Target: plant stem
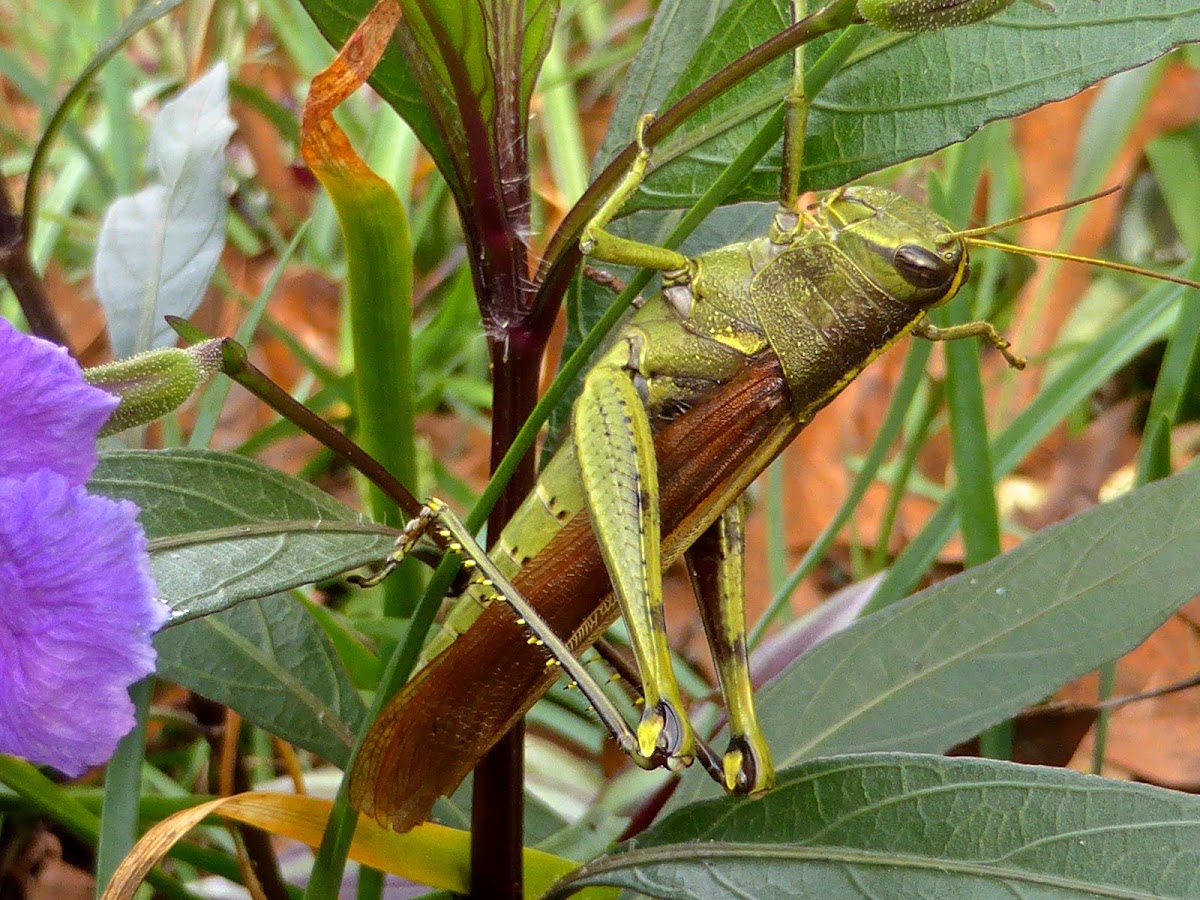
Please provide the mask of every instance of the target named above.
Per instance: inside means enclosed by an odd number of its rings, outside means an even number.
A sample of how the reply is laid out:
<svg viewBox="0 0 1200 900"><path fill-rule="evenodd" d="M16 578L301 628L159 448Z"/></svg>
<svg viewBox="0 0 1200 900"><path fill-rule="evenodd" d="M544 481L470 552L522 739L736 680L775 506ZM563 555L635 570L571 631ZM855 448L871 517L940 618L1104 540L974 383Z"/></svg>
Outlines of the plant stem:
<svg viewBox="0 0 1200 900"><path fill-rule="evenodd" d="M410 517L418 515L423 506L401 482L376 460L338 430L293 398L248 360L245 348L229 338L222 340L223 372L243 386L269 406L329 449L366 477L369 481Z"/></svg>
<svg viewBox="0 0 1200 900"><path fill-rule="evenodd" d="M69 349L68 337L54 312L43 282L34 267L28 253L28 246L24 237L20 216L13 209L6 185L0 178L0 271L12 289L33 334Z"/></svg>
<svg viewBox="0 0 1200 900"><path fill-rule="evenodd" d="M474 771L472 813L472 897L522 897L522 861L524 805L523 722L509 731L487 754ZM520 353L510 352L508 347L493 341L494 409L490 467L495 471L536 402L541 351ZM488 518L488 544L494 544L508 521L537 480L532 453L525 454Z"/></svg>

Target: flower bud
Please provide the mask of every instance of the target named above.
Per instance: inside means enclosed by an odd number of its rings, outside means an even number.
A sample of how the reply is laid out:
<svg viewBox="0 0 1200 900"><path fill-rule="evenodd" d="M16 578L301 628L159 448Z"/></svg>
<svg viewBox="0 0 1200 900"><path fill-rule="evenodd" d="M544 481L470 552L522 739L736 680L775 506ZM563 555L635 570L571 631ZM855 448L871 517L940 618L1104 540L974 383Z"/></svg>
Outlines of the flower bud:
<svg viewBox="0 0 1200 900"><path fill-rule="evenodd" d="M1011 6L1017 0L858 0L858 12L868 22L889 31L910 32L931 31L974 23L987 18ZM1054 6L1046 0L1025 0L1033 5L1054 12Z"/></svg>
<svg viewBox="0 0 1200 900"><path fill-rule="evenodd" d="M89 383L119 397L120 404L99 433L102 438L151 421L181 406L209 376L221 368L220 341L213 339L185 348L165 348L148 351L134 356L84 370L84 379Z"/></svg>

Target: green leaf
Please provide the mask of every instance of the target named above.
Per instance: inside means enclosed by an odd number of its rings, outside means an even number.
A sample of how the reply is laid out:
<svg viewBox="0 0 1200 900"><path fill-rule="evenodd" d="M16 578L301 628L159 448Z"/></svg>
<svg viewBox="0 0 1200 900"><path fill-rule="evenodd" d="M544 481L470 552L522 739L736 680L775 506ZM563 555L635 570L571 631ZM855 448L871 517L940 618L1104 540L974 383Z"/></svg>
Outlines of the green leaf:
<svg viewBox="0 0 1200 900"><path fill-rule="evenodd" d="M591 862L562 881L546 897L564 897L586 885L615 885L663 898L917 897L1026 898L1194 898L1200 889L1200 799L1184 794L1056 769L1019 766L1012 763L899 754L880 754L820 760L784 774L777 789L759 798L713 800L683 809L610 855Z"/></svg>
<svg viewBox="0 0 1200 900"><path fill-rule="evenodd" d="M819 645L756 695L761 722L780 769L820 755L881 750L940 752L1013 715L1070 680L1132 649L1200 588L1200 472L1190 471L1145 487L1035 534L1015 550L871 615ZM704 773L690 772L672 802L675 807L710 793L711 782Z"/></svg>
<svg viewBox="0 0 1200 900"><path fill-rule="evenodd" d="M111 497L132 500L142 509L140 520L149 538L152 569L161 598L175 610L171 625L216 612L241 602L312 583L385 558L391 551L396 531L374 523L305 482L249 459L208 450L106 451L89 484L90 490Z"/></svg>
<svg viewBox="0 0 1200 900"><path fill-rule="evenodd" d="M814 101L809 122L803 183L809 189L831 188L888 165L923 155L966 137L991 120L1009 117L1074 93L1103 78L1150 61L1175 46L1200 39L1200 8L1191 0L1063 0L1055 14L1020 3L984 23L915 35L884 34L868 41ZM717 176L786 94L790 75L786 59L772 65L708 107L656 150L655 165L661 167L626 208L687 208ZM653 68L656 77L639 79L635 101L622 100L610 124L605 150L610 153L630 142L638 114L660 109L790 20L784 0L741 0L717 20L705 40L678 41L671 27L652 29L633 69ZM778 195L779 152L769 155L731 200L773 200ZM658 16L708 22L707 3L664 4ZM809 64L826 44L818 42L807 48ZM682 72L673 82L663 74Z"/></svg>
<svg viewBox="0 0 1200 900"><path fill-rule="evenodd" d="M218 703L229 706L251 722L300 747L313 751L343 769L347 765L354 736L362 725L366 709L327 637L304 605L288 595L279 594L161 631L155 638L158 674Z"/></svg>

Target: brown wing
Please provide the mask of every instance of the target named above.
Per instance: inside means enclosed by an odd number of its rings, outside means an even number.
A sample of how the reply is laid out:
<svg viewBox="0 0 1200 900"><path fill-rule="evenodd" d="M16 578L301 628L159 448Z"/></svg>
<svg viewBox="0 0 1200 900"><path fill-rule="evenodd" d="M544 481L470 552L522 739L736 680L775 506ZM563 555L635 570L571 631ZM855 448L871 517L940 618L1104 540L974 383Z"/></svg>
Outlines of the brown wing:
<svg viewBox="0 0 1200 900"><path fill-rule="evenodd" d="M544 652L527 644L527 633L503 603L489 607L469 630L420 672L387 706L367 734L350 774L350 796L354 807L401 832L427 819L436 797L450 794L486 752L554 682L558 672L546 669ZM655 438L664 526L664 561L674 560L734 500L802 426L791 416L791 405L778 363L772 355L758 357L722 390L663 427ZM517 574L513 583L560 635L571 635L575 650L589 645L618 615L607 574L585 512L572 518L543 551Z"/></svg>

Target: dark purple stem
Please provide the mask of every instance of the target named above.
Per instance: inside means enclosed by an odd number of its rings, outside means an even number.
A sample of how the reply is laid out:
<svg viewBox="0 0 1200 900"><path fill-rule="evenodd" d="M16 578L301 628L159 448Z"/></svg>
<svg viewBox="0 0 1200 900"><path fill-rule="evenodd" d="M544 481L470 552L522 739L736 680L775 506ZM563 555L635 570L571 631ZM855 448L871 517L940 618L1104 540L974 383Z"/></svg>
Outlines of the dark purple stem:
<svg viewBox="0 0 1200 900"><path fill-rule="evenodd" d="M474 772L472 816L472 897L522 898L522 861L524 805L524 722L510 730L486 755ZM491 345L494 375L494 405L490 468L494 471L536 402L542 346L506 346L494 341ZM533 486L536 478L533 455L526 455L488 518L489 543L494 545L502 529Z"/></svg>
<svg viewBox="0 0 1200 900"><path fill-rule="evenodd" d="M53 309L43 281L36 271L29 257L20 215L15 212L5 182L0 178L0 271L11 287L33 334L70 349L68 337Z"/></svg>

